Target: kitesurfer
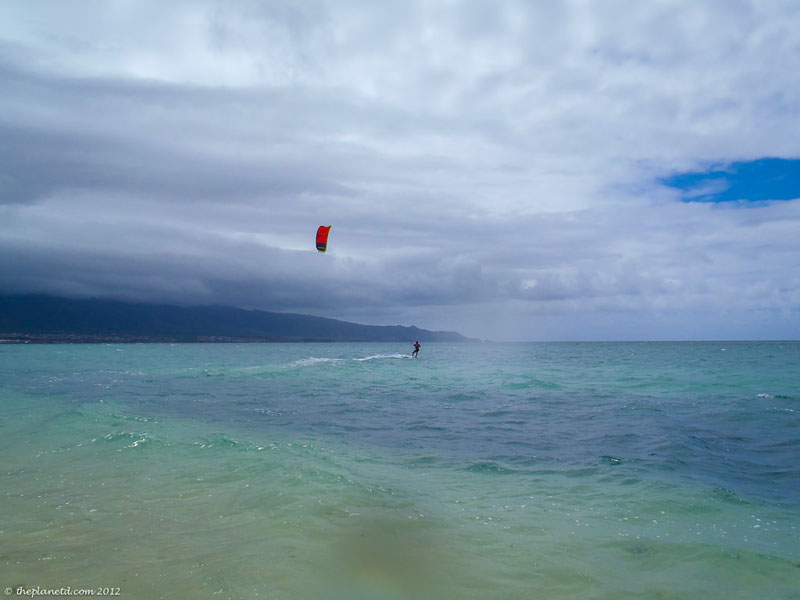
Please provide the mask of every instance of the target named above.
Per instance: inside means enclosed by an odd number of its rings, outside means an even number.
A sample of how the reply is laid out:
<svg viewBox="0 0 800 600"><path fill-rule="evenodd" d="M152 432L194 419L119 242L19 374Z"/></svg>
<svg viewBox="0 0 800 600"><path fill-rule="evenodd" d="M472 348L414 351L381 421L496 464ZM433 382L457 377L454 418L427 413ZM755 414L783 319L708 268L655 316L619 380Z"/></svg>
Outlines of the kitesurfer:
<svg viewBox="0 0 800 600"><path fill-rule="evenodd" d="M419 341L418 340L413 344L414 348L414 349L411 355L413 358L417 358L419 353L420 345Z"/></svg>

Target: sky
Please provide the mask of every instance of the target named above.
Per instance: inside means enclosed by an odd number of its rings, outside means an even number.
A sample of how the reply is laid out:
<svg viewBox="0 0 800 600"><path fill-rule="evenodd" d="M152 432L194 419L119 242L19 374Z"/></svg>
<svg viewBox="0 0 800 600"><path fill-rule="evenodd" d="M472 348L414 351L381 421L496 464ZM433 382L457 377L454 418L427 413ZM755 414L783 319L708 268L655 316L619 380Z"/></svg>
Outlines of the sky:
<svg viewBox="0 0 800 600"><path fill-rule="evenodd" d="M796 0L544 1L478 0L319 0L288 1L5 0L0 12L0 292L107 298L189 305L216 304L317 315L368 324L411 325L497 341L577 340L800 339L800 4ZM327 254L314 250L317 226L332 225Z"/></svg>

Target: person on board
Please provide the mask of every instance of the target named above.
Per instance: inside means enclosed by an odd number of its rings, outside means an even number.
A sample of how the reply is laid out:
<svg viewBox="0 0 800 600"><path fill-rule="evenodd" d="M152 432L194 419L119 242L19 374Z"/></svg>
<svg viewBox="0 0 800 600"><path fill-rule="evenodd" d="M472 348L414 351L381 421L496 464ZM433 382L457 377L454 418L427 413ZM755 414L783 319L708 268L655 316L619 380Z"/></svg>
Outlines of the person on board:
<svg viewBox="0 0 800 600"><path fill-rule="evenodd" d="M411 355L413 358L417 358L419 353L420 345L419 341L418 340L413 344L414 348L414 349Z"/></svg>

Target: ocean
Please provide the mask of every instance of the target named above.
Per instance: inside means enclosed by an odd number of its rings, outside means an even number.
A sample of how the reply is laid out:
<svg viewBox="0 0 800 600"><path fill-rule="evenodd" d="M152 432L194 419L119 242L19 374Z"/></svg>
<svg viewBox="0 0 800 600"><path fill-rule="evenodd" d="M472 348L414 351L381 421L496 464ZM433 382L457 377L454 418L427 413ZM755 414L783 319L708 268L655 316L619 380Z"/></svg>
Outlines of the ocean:
<svg viewBox="0 0 800 600"><path fill-rule="evenodd" d="M228 344L0 345L0 586L7 596L63 591L135 599L548 599L800 599L800 342L759 342L423 344L419 358L411 360L409 344Z"/></svg>

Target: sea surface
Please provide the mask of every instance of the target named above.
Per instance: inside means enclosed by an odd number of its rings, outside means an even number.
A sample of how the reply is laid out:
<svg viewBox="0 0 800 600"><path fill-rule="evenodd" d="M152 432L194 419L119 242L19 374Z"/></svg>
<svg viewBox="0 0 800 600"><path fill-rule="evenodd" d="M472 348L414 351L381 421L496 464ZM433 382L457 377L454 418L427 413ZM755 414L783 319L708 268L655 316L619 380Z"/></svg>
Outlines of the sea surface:
<svg viewBox="0 0 800 600"><path fill-rule="evenodd" d="M12 595L63 588L101 592L128 599L549 599L800 599L800 342L424 344L418 359L410 359L411 344L248 344L0 345L0 587Z"/></svg>

